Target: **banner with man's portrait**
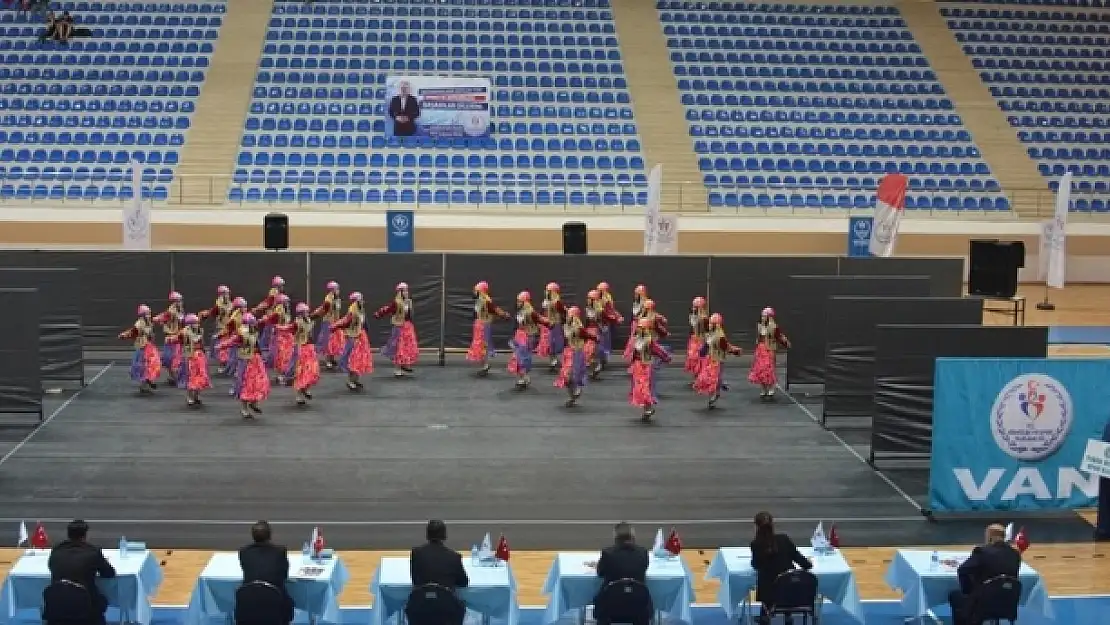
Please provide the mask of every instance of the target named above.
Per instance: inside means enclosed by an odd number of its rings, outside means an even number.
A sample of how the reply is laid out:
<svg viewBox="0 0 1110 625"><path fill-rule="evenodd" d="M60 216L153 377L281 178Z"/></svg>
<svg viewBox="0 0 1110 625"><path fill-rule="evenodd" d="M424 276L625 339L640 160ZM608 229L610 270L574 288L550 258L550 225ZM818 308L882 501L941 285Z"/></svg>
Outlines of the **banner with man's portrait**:
<svg viewBox="0 0 1110 625"><path fill-rule="evenodd" d="M387 137L475 138L489 137L490 132L490 111L492 95L491 82L488 78L423 76L389 76L386 81L385 122L385 133Z"/></svg>

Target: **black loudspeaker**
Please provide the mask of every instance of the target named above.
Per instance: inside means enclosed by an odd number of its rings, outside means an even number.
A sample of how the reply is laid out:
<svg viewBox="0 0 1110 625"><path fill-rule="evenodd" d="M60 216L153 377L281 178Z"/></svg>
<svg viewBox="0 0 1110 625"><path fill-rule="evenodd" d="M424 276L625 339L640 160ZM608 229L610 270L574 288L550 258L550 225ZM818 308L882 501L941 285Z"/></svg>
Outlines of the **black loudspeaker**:
<svg viewBox="0 0 1110 625"><path fill-rule="evenodd" d="M969 292L973 295L1006 299L1013 298L1017 291L1018 270L1025 265L1024 241L972 240L970 246Z"/></svg>
<svg viewBox="0 0 1110 625"><path fill-rule="evenodd" d="M270 250L286 250L289 246L289 218L286 214L271 213L264 216L264 248Z"/></svg>
<svg viewBox="0 0 1110 625"><path fill-rule="evenodd" d="M583 255L588 253L587 224L579 222L568 222L563 224L563 248L564 254L574 254Z"/></svg>

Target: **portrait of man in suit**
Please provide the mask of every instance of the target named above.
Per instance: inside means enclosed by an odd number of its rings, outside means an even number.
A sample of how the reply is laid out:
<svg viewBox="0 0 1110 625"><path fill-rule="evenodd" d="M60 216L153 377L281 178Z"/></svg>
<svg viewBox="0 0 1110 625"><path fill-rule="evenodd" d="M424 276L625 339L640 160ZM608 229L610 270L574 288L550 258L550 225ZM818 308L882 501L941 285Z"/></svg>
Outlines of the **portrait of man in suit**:
<svg viewBox="0 0 1110 625"><path fill-rule="evenodd" d="M410 82L402 81L398 86L398 94L391 98L388 111L393 123L394 136L404 137L414 135L416 131L416 120L420 115L420 106L416 97L412 95L412 88Z"/></svg>

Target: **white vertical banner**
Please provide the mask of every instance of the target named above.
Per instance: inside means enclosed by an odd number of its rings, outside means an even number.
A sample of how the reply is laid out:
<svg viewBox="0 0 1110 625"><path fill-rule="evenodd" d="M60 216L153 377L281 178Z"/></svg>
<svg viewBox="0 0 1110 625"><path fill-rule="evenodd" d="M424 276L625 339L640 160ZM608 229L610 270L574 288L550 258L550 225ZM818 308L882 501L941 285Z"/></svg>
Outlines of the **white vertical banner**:
<svg viewBox="0 0 1110 625"><path fill-rule="evenodd" d="M1046 282L1047 286L1054 288L1063 288L1065 284L1066 270L1066 230L1068 214L1070 207L1070 198L1072 183L1072 173L1069 171L1062 176L1059 182L1049 248Z"/></svg>
<svg viewBox="0 0 1110 625"><path fill-rule="evenodd" d="M678 234L679 230L678 219L678 215L660 215L656 218L655 233L655 244L654 255L676 255L678 252Z"/></svg>
<svg viewBox="0 0 1110 625"><path fill-rule="evenodd" d="M905 198L908 185L908 178L902 174L892 173L886 175L880 180L877 191L876 202L869 246L869 250L872 255L878 257L890 257L893 253L895 248L901 220L905 209Z"/></svg>
<svg viewBox="0 0 1110 625"><path fill-rule="evenodd" d="M1038 261L1038 279L1047 281L1049 264L1049 260L1051 253L1052 242L1055 220L1046 220L1041 222L1041 231L1039 244Z"/></svg>
<svg viewBox="0 0 1110 625"><path fill-rule="evenodd" d="M657 255L659 218L661 214L662 164L656 164L650 172L648 179L647 204L645 211L644 234L644 255Z"/></svg>
<svg viewBox="0 0 1110 625"><path fill-rule="evenodd" d="M123 248L129 250L151 250L151 212L149 203L143 201L143 185L141 164L131 160L133 199L124 206L122 224Z"/></svg>

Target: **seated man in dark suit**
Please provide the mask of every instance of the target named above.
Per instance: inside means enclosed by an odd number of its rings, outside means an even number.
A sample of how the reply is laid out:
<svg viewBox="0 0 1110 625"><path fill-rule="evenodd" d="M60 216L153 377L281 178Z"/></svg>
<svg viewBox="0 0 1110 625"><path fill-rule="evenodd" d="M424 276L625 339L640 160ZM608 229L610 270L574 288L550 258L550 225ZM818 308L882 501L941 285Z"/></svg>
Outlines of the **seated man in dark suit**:
<svg viewBox="0 0 1110 625"><path fill-rule="evenodd" d="M96 577L111 578L116 577L116 571L104 556L100 548L87 542L88 524L81 520L75 520L67 525L67 539L53 548L48 559L48 566L52 583L65 580L79 584L89 591L95 608L102 618L108 607L108 601L100 592L96 585Z"/></svg>
<svg viewBox="0 0 1110 625"><path fill-rule="evenodd" d="M1001 575L1017 578L1022 562L1020 553L1005 540L1005 528L997 523L987 527L985 544L974 548L969 558L959 566L957 572L960 585L960 591L952 591L949 596L949 601L953 615L954 625L978 624L975 620L975 600L977 591L986 582Z"/></svg>
<svg viewBox="0 0 1110 625"><path fill-rule="evenodd" d="M602 550L596 569L597 574L603 581L603 585L622 579L632 579L642 583L646 583L646 575L650 560L648 550L636 544L633 527L624 521L615 525L614 536L614 544Z"/></svg>
<svg viewBox="0 0 1110 625"><path fill-rule="evenodd" d="M427 543L410 550L410 573L413 586L418 587L432 583L454 590L467 587L469 580L459 553L445 546L447 531L445 523L440 520L432 520L427 523L426 534Z"/></svg>
<svg viewBox="0 0 1110 625"><path fill-rule="evenodd" d="M286 589L289 572L289 563L287 550L284 546L273 543L271 526L265 521L259 521L251 527L252 542L239 550L239 561L243 575L243 583L264 582L274 587L280 591L284 601L289 621L293 619L293 602Z"/></svg>

